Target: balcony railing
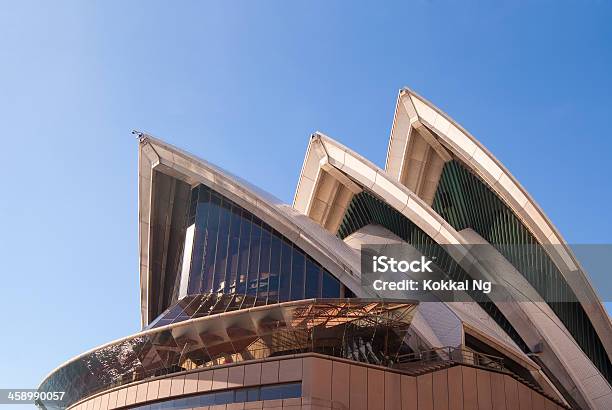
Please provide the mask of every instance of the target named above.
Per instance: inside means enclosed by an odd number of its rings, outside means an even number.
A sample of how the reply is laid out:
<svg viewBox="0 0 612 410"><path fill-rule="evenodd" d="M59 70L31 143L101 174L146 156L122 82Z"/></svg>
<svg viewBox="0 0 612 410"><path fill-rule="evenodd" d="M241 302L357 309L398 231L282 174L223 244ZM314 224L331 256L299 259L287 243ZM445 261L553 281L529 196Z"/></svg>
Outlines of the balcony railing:
<svg viewBox="0 0 612 410"><path fill-rule="evenodd" d="M457 364L463 364L510 373L504 366L504 358L490 355L459 347L442 347L429 350L422 351L396 356L389 367L395 368L414 374L430 371L432 367L439 367Z"/></svg>

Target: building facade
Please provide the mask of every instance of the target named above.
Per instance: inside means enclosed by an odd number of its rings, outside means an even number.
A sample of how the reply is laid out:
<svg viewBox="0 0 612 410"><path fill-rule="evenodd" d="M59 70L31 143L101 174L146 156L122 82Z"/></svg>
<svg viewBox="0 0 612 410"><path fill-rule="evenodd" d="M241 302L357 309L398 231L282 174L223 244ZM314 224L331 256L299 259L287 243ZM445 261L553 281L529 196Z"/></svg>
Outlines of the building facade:
<svg viewBox="0 0 612 410"><path fill-rule="evenodd" d="M39 391L66 391L63 403L38 402L40 408L66 407L77 410L154 409L508 409L612 409L611 322L590 282L564 240L540 208L501 163L472 136L432 104L408 89L402 89L398 97L384 170L324 134L316 133L310 139L292 206L285 204L236 176L146 134L139 134L139 212L141 332L89 351L59 366L40 384ZM419 301L400 291L391 299L362 284L360 246L370 244L402 244L422 255L435 256L437 268L452 278L492 277L509 285L502 299L472 299L468 293L459 301Z"/></svg>

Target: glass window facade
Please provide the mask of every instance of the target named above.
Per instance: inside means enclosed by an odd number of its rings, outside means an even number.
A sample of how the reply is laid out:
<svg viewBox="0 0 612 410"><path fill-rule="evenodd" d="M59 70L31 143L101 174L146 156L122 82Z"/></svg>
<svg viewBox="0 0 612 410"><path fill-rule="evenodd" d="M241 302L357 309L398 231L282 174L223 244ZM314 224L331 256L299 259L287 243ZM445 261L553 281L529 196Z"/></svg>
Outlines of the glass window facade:
<svg viewBox="0 0 612 410"><path fill-rule="evenodd" d="M275 303L282 301L322 297L324 293L330 297L342 297L340 283L334 278L314 260L281 234L266 223L230 200L204 185L200 185L192 190L188 219L188 225L195 225L195 231L187 291L189 295L212 293L246 295L255 297L261 303ZM323 293L323 283L329 287Z"/></svg>
<svg viewBox="0 0 612 410"><path fill-rule="evenodd" d="M302 388L301 383L287 383L281 384L226 390L195 395L194 396L178 398L130 408L134 410L168 410L166 409L179 410L193 409L205 406L222 405L267 400L295 398L301 397L302 393Z"/></svg>
<svg viewBox="0 0 612 410"><path fill-rule="evenodd" d="M39 407L49 409L64 408L96 393L127 384L185 371L310 352L329 355L366 363L392 365L398 356L413 352L407 338L416 305L412 304L353 299L312 299L265 306L258 309L244 309L244 304L238 303L253 297L245 295L208 294L205 300L190 296L184 300L185 308L172 309L172 316L187 317L195 310L189 306L198 306L193 315L209 314L199 321L183 321L169 328L156 328L103 346L80 356L60 367L44 380L38 391L43 392L64 391L65 396L61 406L56 402L42 401ZM238 391L241 401L246 394L249 400L259 400L259 391ZM209 313L238 309L230 315L210 316ZM271 397L275 393L266 391L262 397Z"/></svg>
<svg viewBox="0 0 612 410"><path fill-rule="evenodd" d="M352 293L318 263L288 239L259 218L205 185L200 185L192 189L188 213L184 248L186 250L175 287L175 303L149 324L148 329L184 320L198 311L209 311L220 312L223 306L210 306L206 295L235 295L241 297L221 300L235 307L245 308L308 298L332 298L353 297Z"/></svg>

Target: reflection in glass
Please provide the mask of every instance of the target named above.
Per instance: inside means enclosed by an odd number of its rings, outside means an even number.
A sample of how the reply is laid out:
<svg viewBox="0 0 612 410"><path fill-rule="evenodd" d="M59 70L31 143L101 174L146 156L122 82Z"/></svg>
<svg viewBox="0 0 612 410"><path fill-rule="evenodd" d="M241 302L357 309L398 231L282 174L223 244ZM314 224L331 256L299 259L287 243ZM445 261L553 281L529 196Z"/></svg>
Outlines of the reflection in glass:
<svg viewBox="0 0 612 410"><path fill-rule="evenodd" d="M74 359L52 373L40 386L40 392L66 391L64 404L70 405L97 392L139 381L180 372L254 360L311 352L380 365L392 365L397 357L413 352L408 342L420 344L418 336L409 329L415 305L411 304L354 299L310 299L252 309L246 309L256 305L257 296L209 293L202 295L192 295L176 305L185 306L176 318L206 316L197 321L184 321L163 329L156 328L99 348ZM236 311L233 315L209 316L230 311ZM43 404L49 410L55 407L48 402ZM246 391L249 397L258 393Z"/></svg>
<svg viewBox="0 0 612 410"><path fill-rule="evenodd" d="M178 301L187 295L218 294L239 294L256 298L252 307L285 301L324 297L332 298L345 297L353 295L318 263L285 237L266 223L230 200L204 185L200 185L192 190L191 204L187 220L191 224L187 229L185 248L191 250L190 259L184 260L180 280ZM157 327L185 319L180 313L184 307L171 307L147 327Z"/></svg>

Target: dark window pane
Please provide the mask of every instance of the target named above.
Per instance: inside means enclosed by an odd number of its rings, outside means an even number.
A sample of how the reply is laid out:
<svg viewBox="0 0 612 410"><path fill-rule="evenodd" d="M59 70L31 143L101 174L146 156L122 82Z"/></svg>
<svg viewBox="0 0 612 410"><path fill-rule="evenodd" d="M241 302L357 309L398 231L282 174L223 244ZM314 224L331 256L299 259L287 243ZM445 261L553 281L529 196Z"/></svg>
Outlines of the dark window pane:
<svg viewBox="0 0 612 410"><path fill-rule="evenodd" d="M214 393L209 393L199 396L199 400L200 406L204 406L213 405L215 404L214 397Z"/></svg>
<svg viewBox="0 0 612 410"><path fill-rule="evenodd" d="M261 232L260 257L259 266L259 275L257 295L258 299L265 300L268 295L268 284L270 273L270 247L271 235L270 228L267 224L263 224Z"/></svg>
<svg viewBox="0 0 612 410"><path fill-rule="evenodd" d="M355 298L356 296L350 289L344 286L341 286L341 294L340 296L344 298Z"/></svg>
<svg viewBox="0 0 612 410"><path fill-rule="evenodd" d="M196 395L195 397L191 397L186 399L186 402L187 408L194 408L199 406L199 399Z"/></svg>
<svg viewBox="0 0 612 410"><path fill-rule="evenodd" d="M161 403L161 410L167 410L172 409L174 408L173 404L174 405L173 401L169 400L171 401L166 401Z"/></svg>
<svg viewBox="0 0 612 410"><path fill-rule="evenodd" d="M294 247L292 263L291 284L291 300L298 300L304 298L304 275L305 263L304 254L300 251L295 248Z"/></svg>
<svg viewBox="0 0 612 410"><path fill-rule="evenodd" d="M259 263L261 239L261 229L260 220L254 218L252 225L251 234L249 253L249 262L247 284L247 294L255 296L257 289L257 284L259 269Z"/></svg>
<svg viewBox="0 0 612 410"><path fill-rule="evenodd" d="M251 227L251 215L247 212L243 210L241 218L242 219L241 228L239 248L239 259L237 276L238 284L236 293L242 294L246 294L246 282L248 269Z"/></svg>
<svg viewBox="0 0 612 410"><path fill-rule="evenodd" d="M214 231L218 231L219 225L219 219L222 197L215 193L212 193L211 195L209 213L208 221L206 226L208 230Z"/></svg>
<svg viewBox="0 0 612 410"><path fill-rule="evenodd" d="M170 308L164 315L164 319L171 320L172 320L178 317L185 307L181 305L183 304L179 302L179 303Z"/></svg>
<svg viewBox="0 0 612 410"><path fill-rule="evenodd" d="M209 314L210 310L212 307L212 303L213 297L209 295L203 295L201 301L201 303L195 314L191 317L194 318L205 316Z"/></svg>
<svg viewBox="0 0 612 410"><path fill-rule="evenodd" d="M169 401L170 405L170 408L177 410L187 409L188 408L187 403L187 399L177 399Z"/></svg>
<svg viewBox="0 0 612 410"><path fill-rule="evenodd" d="M279 302L288 301L290 297L291 267L292 267L292 246L288 241L283 240L281 246L282 251L281 256L280 288Z"/></svg>
<svg viewBox="0 0 612 410"><path fill-rule="evenodd" d="M234 402L239 403L247 402L247 389L238 389L240 390L236 390L235 393Z"/></svg>
<svg viewBox="0 0 612 410"><path fill-rule="evenodd" d="M192 300L189 304L185 309L183 313L191 318L195 313L198 309L201 304L202 300L202 296L200 295L192 299Z"/></svg>
<svg viewBox="0 0 612 410"><path fill-rule="evenodd" d="M324 270L323 275L323 281L322 298L336 298L340 297L340 285L339 281L330 274Z"/></svg>
<svg viewBox="0 0 612 410"><path fill-rule="evenodd" d="M223 404L233 403L234 401L234 391L224 391L226 392L221 392L215 393L215 401L214 399L216 405Z"/></svg>
<svg viewBox="0 0 612 410"><path fill-rule="evenodd" d="M221 199L216 195L212 195L211 200L207 225L206 229L205 248L203 259L202 282L199 293L207 293L211 291L212 287L212 279L214 272L214 265L216 253L219 222Z"/></svg>
<svg viewBox="0 0 612 410"><path fill-rule="evenodd" d="M312 259L308 257L306 261L306 291L305 298L317 298L321 297L321 269Z"/></svg>
<svg viewBox="0 0 612 410"><path fill-rule="evenodd" d="M290 383L292 384L287 384L283 386L280 386L282 391L283 398L294 398L301 397L302 395L302 384L300 383Z"/></svg>
<svg viewBox="0 0 612 410"><path fill-rule="evenodd" d="M208 190L200 189L199 200L197 206L195 223L196 223L193 247L190 273L188 287L188 294L195 294L200 293L201 281L201 275L206 234L206 227L210 205L210 193Z"/></svg>
<svg viewBox="0 0 612 410"><path fill-rule="evenodd" d="M252 388L247 390L247 401L259 401L259 388Z"/></svg>
<svg viewBox="0 0 612 410"><path fill-rule="evenodd" d="M260 400L274 400L279 399L301 397L301 383L293 383L289 384L272 386L261 386L261 396Z"/></svg>
<svg viewBox="0 0 612 410"><path fill-rule="evenodd" d="M228 260L226 272L226 288L231 292L235 292L236 280L238 268L238 257L241 219L240 215L241 211L240 207L235 205L232 207L231 218L231 223L229 236L228 253Z"/></svg>
<svg viewBox="0 0 612 410"><path fill-rule="evenodd" d="M213 285L213 290L217 292L221 292L224 290L220 287L225 287L225 274L227 263L227 252L231 213L231 204L226 200L224 200L221 207L220 212L219 229L215 262Z"/></svg>
<svg viewBox="0 0 612 410"><path fill-rule="evenodd" d="M195 223L196 215L196 209L198 205L198 201L199 193L201 185L197 187L193 189L192 188L190 199L188 215L187 220L187 226L191 225Z"/></svg>
<svg viewBox="0 0 612 410"><path fill-rule="evenodd" d="M279 279L281 256L281 242L280 238L276 234L272 234L271 238L270 247L270 274L268 286L268 298L271 300L278 301L278 293Z"/></svg>
<svg viewBox="0 0 612 410"><path fill-rule="evenodd" d="M187 296L179 301L176 306L183 306L184 308L174 320L173 322L179 322L190 319L192 314L193 314L195 309L199 306L198 302L198 298L193 296ZM194 305L195 300L195 307Z"/></svg>

